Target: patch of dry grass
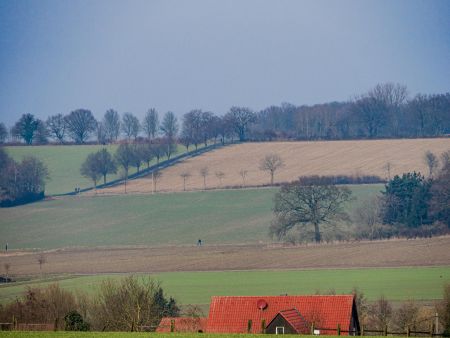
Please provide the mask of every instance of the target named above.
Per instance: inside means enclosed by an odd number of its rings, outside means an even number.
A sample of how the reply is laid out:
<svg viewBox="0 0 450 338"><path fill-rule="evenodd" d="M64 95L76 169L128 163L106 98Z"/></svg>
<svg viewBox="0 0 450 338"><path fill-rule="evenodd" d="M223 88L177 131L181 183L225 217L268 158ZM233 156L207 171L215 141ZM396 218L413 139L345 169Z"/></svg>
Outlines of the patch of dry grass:
<svg viewBox="0 0 450 338"><path fill-rule="evenodd" d="M245 186L256 186L270 183L270 174L259 169L259 163L264 156L269 153L278 153L285 163L284 167L275 173L275 183L290 181L304 175L376 175L386 179L388 174L386 168L387 163L391 163L391 175L400 174L406 172L416 171L426 174L428 170L423 159L425 152L429 150L438 155L450 149L450 138L432 139L363 140L346 141L286 142L248 143L229 146L187 160L163 171L163 175L157 185L157 191L183 191L183 184L182 173L187 172L191 175L186 181L186 190L203 190L204 181L200 173L201 168L207 167L209 173L206 179L206 188L217 188L244 185L243 179L240 174L241 170L246 170ZM127 182L127 193L148 193L152 191L152 185L151 176ZM124 186L115 187L99 190L99 194L124 193ZM223 172L223 179L216 176L218 172Z"/></svg>

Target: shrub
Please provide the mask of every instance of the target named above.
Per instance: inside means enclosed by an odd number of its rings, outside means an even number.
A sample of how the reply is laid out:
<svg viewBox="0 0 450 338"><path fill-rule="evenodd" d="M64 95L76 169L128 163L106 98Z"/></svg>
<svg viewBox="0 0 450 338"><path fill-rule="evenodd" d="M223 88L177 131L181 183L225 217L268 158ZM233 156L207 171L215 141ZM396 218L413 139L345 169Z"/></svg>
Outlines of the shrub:
<svg viewBox="0 0 450 338"><path fill-rule="evenodd" d="M84 321L83 317L76 311L71 311L64 317L65 325L65 330L68 331L89 331L90 325Z"/></svg>

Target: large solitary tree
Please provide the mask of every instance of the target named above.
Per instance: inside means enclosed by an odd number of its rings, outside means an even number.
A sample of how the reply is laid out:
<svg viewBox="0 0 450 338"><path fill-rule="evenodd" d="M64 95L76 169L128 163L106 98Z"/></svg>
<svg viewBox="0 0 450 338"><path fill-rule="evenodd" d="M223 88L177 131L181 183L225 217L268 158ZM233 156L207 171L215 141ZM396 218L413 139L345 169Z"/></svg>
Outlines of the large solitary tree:
<svg viewBox="0 0 450 338"><path fill-rule="evenodd" d="M91 111L84 109L80 109L73 111L65 118L69 134L75 142L79 144L83 142L84 144L92 132L96 131L97 123Z"/></svg>
<svg viewBox="0 0 450 338"><path fill-rule="evenodd" d="M275 196L275 204L274 208L275 218L270 227L270 233L280 239L284 238L289 231L296 226L307 227L312 226L314 230L314 238L316 242L320 242L322 237L320 227L321 224L330 222L337 219L342 219L347 216L343 209L345 203L351 199L351 191L346 187L340 187L333 185L328 185L317 182L317 184L305 184L300 180L283 185L280 190Z"/></svg>

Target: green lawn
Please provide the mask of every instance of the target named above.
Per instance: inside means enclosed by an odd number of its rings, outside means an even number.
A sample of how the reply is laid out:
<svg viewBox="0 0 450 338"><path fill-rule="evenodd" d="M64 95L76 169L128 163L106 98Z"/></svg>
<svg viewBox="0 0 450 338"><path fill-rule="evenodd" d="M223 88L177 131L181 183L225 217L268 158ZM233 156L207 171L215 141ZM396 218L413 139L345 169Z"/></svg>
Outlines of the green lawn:
<svg viewBox="0 0 450 338"><path fill-rule="evenodd" d="M11 249L26 248L40 248L44 249L71 246L145 245L191 244L201 237L207 244L255 243L268 240L268 230L272 217L273 197L277 189L256 189L141 195L99 196L87 197L77 196L39 202L17 207L0 209L0 238L9 244ZM378 193L382 189L382 185L361 185L352 187L356 200L351 205L355 205L359 199Z"/></svg>
<svg viewBox="0 0 450 338"><path fill-rule="evenodd" d="M192 272L173 272L150 275L160 281L167 294L173 296L183 305L192 304L198 304L207 309L211 295L257 295L304 294L325 293L332 290L339 294L350 292L353 287L358 287L366 295L369 300L374 300L383 295L391 301L414 300L428 300L441 299L443 286L450 282L450 267L413 267L409 268L381 268L302 270L261 271ZM58 281L61 287L70 290L80 289L89 292L95 292L98 288L101 281L106 278L122 278L123 275L114 275L76 276L67 276ZM52 282L33 281L0 286L0 303L4 303L12 300L21 295L27 286L45 286Z"/></svg>
<svg viewBox="0 0 450 338"><path fill-rule="evenodd" d="M5 148L10 156L19 161L25 156L33 155L43 161L49 169L50 179L46 184L46 195L60 194L74 191L75 187L85 188L93 186L92 182L80 175L80 169L81 165L87 157L89 153L95 152L106 147L110 153L114 154L118 145L109 145L105 146L99 145L58 145L50 146L10 146ZM107 177L108 181L118 178L118 175L111 175ZM184 152L185 148L179 145L178 153ZM130 174L136 172L135 168L131 168Z"/></svg>

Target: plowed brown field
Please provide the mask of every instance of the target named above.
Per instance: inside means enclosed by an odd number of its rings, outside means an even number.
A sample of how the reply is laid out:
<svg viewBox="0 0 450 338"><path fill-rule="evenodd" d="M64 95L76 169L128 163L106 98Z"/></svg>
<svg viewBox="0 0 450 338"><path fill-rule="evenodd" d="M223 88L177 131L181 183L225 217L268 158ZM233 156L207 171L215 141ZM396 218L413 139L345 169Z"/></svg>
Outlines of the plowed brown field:
<svg viewBox="0 0 450 338"><path fill-rule="evenodd" d="M240 173L241 169L247 171L245 186L256 186L269 183L269 174L258 169L260 162L266 154L275 153L280 155L286 165L275 174L275 182L285 182L294 180L304 175L377 175L383 178L387 177L386 163L391 163L391 175L400 174L405 172L416 171L426 174L428 170L424 160L424 153L429 150L438 155L445 151L450 150L450 138L433 139L364 140L346 141L286 142L248 143L228 146L182 162L163 171L163 175L157 185L157 191L183 191L183 180L180 173L187 172L191 175L186 181L186 190L203 190L203 178L200 174L200 168L208 167L209 174L206 178L206 188L214 188L240 186L244 183ZM146 177L127 182L127 193L147 193L152 191L152 182L151 177ZM98 193L110 194L123 193L125 188L122 185L99 190ZM216 176L216 172L224 172L222 181Z"/></svg>
<svg viewBox="0 0 450 338"><path fill-rule="evenodd" d="M208 246L145 247L101 248L73 248L45 251L46 262L40 271L37 259L39 252L18 252L0 253L0 264L11 263L11 272L14 276L27 275L73 273L87 274L106 273L189 271L256 270L323 268L399 267L412 266L450 266L450 236L427 239L401 239L378 241L349 242L345 243L295 246L269 245L230 245Z"/></svg>

